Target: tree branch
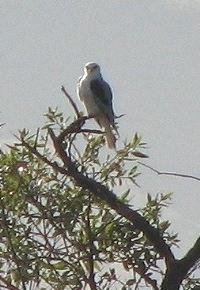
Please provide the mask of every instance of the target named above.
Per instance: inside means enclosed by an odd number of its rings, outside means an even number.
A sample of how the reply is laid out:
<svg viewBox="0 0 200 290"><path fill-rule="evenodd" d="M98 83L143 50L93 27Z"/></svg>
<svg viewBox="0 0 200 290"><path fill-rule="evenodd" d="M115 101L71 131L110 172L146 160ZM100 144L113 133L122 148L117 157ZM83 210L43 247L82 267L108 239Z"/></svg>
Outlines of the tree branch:
<svg viewBox="0 0 200 290"><path fill-rule="evenodd" d="M88 260L89 271L88 284L90 285L90 289L93 290L97 290L95 279L94 264L94 238L92 232L90 219L91 207L91 193L89 193L89 195L88 206L86 210L86 226L88 238L89 241L88 242L89 247Z"/></svg>
<svg viewBox="0 0 200 290"><path fill-rule="evenodd" d="M186 271L186 274L190 268L200 259L200 236L196 241L194 245L188 252L184 258L180 260L180 264L181 264L182 271Z"/></svg>
<svg viewBox="0 0 200 290"><path fill-rule="evenodd" d="M4 285L7 285L3 287L7 287L7 289L12 290L18 290L20 289L16 287L9 283L6 279L1 276L0 277L0 281L2 281ZM2 286L1 284L0 286Z"/></svg>
<svg viewBox="0 0 200 290"><path fill-rule="evenodd" d="M62 143L67 135L69 134L78 133L90 133L100 134L104 133L100 130L99 130L81 129L84 124L85 124L86 120L88 120L92 118L93 117L83 116L81 117L80 117L72 123L65 129L61 132L57 138L58 143ZM53 130L49 129L49 134L52 135L51 132ZM52 139L52 136L51 137Z"/></svg>
<svg viewBox="0 0 200 290"><path fill-rule="evenodd" d="M50 161L45 157L39 153L36 149L32 147L22 139L22 145L24 146L39 158L49 165L55 170L65 175L72 177L79 186L85 188L98 197L103 200L111 206L115 211L128 220L132 223L133 229L137 229L143 232L149 240L155 247L161 256L166 258L167 263L174 261L174 257L169 246L165 242L160 234L159 230L150 225L148 221L137 212L128 207L129 206L117 199L116 195L105 186L99 182L98 182L93 179L83 175L82 173L78 171L76 167L74 162L72 162L70 158L60 144L60 139L59 143L53 131L50 128L50 135L53 141L56 151L59 155L65 166L66 167L60 167L55 161L54 163Z"/></svg>
<svg viewBox="0 0 200 290"><path fill-rule="evenodd" d="M142 277L147 284L151 285L152 289L157 290L159 290L159 287L158 289L156 280L150 278L150 276L144 272L144 270L137 267L135 267L132 269ZM136 285L135 289L139 289L138 286L140 284Z"/></svg>
<svg viewBox="0 0 200 290"><path fill-rule="evenodd" d="M157 170L152 167L141 162L137 162L141 165L151 170L159 175L165 175L179 177L192 179L198 181L200 181L200 178L198 177L192 176L194 175L183 174L171 172L162 172Z"/></svg>
<svg viewBox="0 0 200 290"><path fill-rule="evenodd" d="M165 276L162 283L161 290L178 290L181 283L187 274L190 268L194 266L196 262L200 259L200 237L199 237L192 248L190 249L186 255L186 256L179 260L175 260L168 268Z"/></svg>
<svg viewBox="0 0 200 290"><path fill-rule="evenodd" d="M78 109L75 103L72 98L67 92L64 87L63 85L61 88L61 90L65 95L68 99L74 110L77 117L78 118L80 118L80 114Z"/></svg>
<svg viewBox="0 0 200 290"><path fill-rule="evenodd" d="M7 239L8 247L10 247L12 258L12 259L16 266L18 274L22 284L22 289L25 290L26 290L25 278L22 273L22 267L21 262L22 262L18 257L16 253L16 252L15 248L13 244L12 237L11 237L8 225L5 212L5 206L4 202L2 198L0 198L0 204L2 212L2 226L5 232L5 235ZM14 286L8 284L7 282L7 285L9 285L10 289L15 289ZM4 281L2 279L2 277L0 280Z"/></svg>

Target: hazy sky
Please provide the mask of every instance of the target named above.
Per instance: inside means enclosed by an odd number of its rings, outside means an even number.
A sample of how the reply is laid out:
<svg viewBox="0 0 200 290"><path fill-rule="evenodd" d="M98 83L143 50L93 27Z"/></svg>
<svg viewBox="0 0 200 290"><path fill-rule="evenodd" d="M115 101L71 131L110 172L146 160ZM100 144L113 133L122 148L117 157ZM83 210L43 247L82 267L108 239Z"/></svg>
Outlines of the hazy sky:
<svg viewBox="0 0 200 290"><path fill-rule="evenodd" d="M60 91L61 84L77 99L75 90L78 77L82 74L83 66L90 61L98 62L101 66L103 75L113 88L115 113L126 115L119 122L121 140L130 140L136 131L143 136L143 140L147 142L150 159L145 162L159 170L171 171L200 176L200 17L200 0L153 0L100 1L94 0L74 1L30 0L0 0L0 7L0 105L0 123L7 123L0 132L1 143L11 142L18 129L29 128L34 132L44 121L44 114L49 106L58 108L68 116L73 111ZM172 219L172 230L180 232L181 243L180 256L194 243L200 231L199 205L200 201L199 183L191 180L160 176L144 168L139 168L142 173L138 181L141 186L140 190L133 188L131 195L135 197L135 207L144 201L147 193L174 192L172 207L164 210L164 217Z"/></svg>

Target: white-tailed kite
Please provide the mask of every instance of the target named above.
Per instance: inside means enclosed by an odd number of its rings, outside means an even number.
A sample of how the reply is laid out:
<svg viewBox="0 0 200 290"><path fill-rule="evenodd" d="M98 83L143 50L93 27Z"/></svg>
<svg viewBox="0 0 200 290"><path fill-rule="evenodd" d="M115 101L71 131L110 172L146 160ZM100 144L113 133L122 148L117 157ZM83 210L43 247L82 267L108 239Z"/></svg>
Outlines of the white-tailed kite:
<svg viewBox="0 0 200 290"><path fill-rule="evenodd" d="M105 129L105 135L108 147L114 149L115 147L116 139L112 130L112 128L116 130L114 122L115 117L112 104L112 92L110 87L107 82L104 81L100 71L100 65L91 62L86 64L84 68L84 72L83 76L79 78L77 89L77 93L80 99L84 104L87 110L88 116L94 117L98 124Z"/></svg>

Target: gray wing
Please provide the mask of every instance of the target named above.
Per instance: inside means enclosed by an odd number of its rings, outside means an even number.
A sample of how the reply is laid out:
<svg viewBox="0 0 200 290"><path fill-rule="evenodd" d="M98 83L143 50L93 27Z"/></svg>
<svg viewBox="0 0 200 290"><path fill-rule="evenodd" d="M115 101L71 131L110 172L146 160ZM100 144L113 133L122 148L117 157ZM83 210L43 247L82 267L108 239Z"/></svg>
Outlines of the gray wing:
<svg viewBox="0 0 200 290"><path fill-rule="evenodd" d="M112 102L112 98L113 98L111 89L107 82L104 81L100 79L93 79L95 80L91 80L90 87L94 95L95 100L99 107L102 111L107 117L111 124L114 125L114 114Z"/></svg>

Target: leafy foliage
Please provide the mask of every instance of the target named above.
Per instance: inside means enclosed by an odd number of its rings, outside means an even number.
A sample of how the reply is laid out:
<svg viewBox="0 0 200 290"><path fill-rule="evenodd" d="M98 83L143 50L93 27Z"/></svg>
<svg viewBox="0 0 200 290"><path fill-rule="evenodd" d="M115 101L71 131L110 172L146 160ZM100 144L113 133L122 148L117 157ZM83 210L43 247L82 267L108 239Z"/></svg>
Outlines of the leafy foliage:
<svg viewBox="0 0 200 290"><path fill-rule="evenodd" d="M24 140L43 156L52 162L63 165L49 139L49 128L53 128L59 133L66 129L70 124L70 119L65 120L62 114L50 108L46 115L48 120L42 130L31 136L26 130L20 131L19 142L9 147L9 152L0 151L0 213L1 217L0 238L0 287L11 289L84 289L88 286L92 289L139 289L145 285L150 285L158 290L156 281L161 281L164 269L164 262L153 246L139 230L134 229L132 224L114 211L104 202L84 188L74 182L73 178L57 171L23 145L20 140ZM77 130L67 135L62 145L79 171L84 175L92 177L96 181L104 184L112 190L120 192L118 198L125 203L131 203L129 194L137 185L136 181L138 174L137 162L138 158L147 158L143 151L145 145L137 133L131 142L125 142L124 147L111 155L105 154L103 134L96 136L86 131ZM178 245L177 235L169 232L170 221L162 221L161 208L168 206L172 195L160 193L154 198L147 194L147 202L142 209L136 209L152 224L159 230L169 246ZM188 289L194 279L185 283L184 289ZM91 283L95 282L95 286Z"/></svg>

